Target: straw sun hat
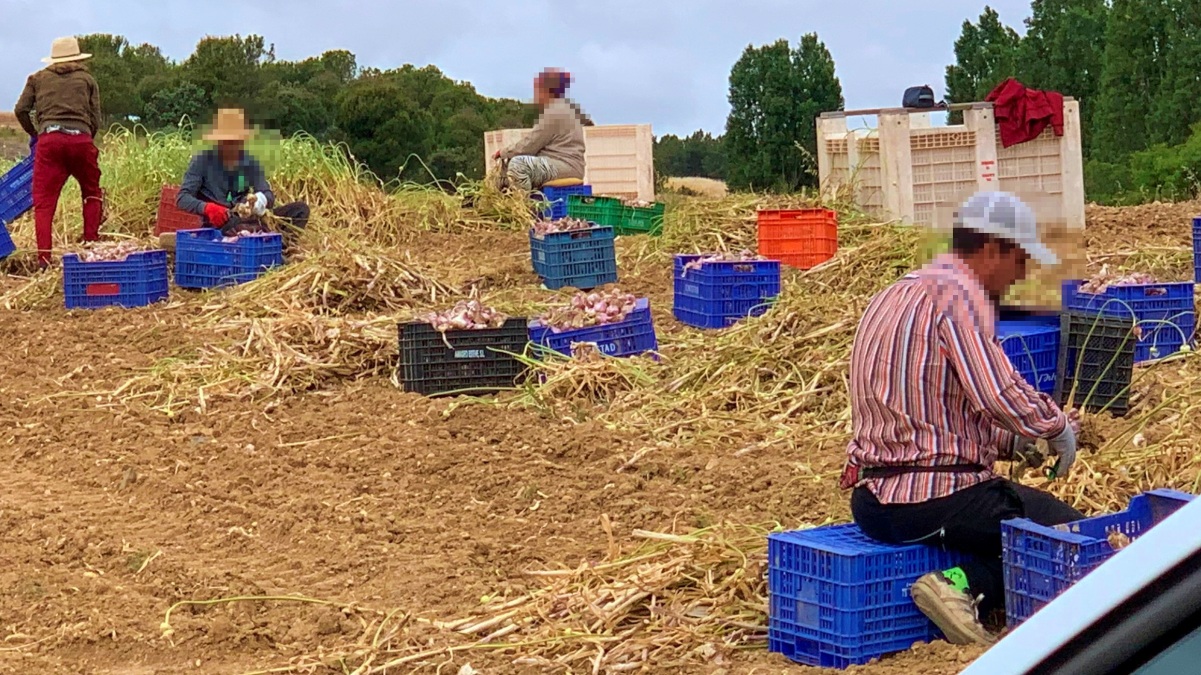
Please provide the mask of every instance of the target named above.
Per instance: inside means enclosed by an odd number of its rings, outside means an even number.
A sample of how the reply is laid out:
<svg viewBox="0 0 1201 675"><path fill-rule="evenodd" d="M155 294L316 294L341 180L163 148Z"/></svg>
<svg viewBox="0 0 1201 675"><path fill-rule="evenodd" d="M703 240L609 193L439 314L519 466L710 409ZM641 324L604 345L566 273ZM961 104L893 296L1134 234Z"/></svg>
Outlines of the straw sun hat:
<svg viewBox="0 0 1201 675"><path fill-rule="evenodd" d="M73 37L62 37L54 40L52 44L50 56L43 58L41 62L53 65L54 64L84 60L90 58L93 54L85 53L81 53L77 38Z"/></svg>
<svg viewBox="0 0 1201 675"><path fill-rule="evenodd" d="M217 113L212 129L204 136L204 140L215 141L244 141L249 139L252 134L246 123L244 112L238 109L220 109Z"/></svg>

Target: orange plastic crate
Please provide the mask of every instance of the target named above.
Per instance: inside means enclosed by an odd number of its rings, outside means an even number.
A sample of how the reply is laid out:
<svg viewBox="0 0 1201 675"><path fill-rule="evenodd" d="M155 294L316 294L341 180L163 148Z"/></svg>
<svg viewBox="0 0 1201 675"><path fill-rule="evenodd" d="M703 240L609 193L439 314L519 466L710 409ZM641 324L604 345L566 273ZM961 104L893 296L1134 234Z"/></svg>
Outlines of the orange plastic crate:
<svg viewBox="0 0 1201 675"><path fill-rule="evenodd" d="M174 186L164 185L161 193L154 232L155 235L182 230L198 229L203 227L203 221L201 217L178 209L175 204L179 189Z"/></svg>
<svg viewBox="0 0 1201 675"><path fill-rule="evenodd" d="M797 210L758 210L758 242L760 255L799 269L809 269L829 260L836 254L838 246L836 212L828 209L801 209Z"/></svg>

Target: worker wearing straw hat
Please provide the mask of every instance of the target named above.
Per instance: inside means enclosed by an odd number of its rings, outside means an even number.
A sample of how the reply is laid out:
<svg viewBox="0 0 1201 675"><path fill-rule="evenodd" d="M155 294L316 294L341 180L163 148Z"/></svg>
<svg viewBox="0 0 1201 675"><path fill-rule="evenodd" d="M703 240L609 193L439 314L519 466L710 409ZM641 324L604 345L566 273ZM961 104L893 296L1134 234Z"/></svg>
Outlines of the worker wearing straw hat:
<svg viewBox="0 0 1201 675"><path fill-rule="evenodd" d="M275 196L259 162L245 151L245 143L253 136L240 109L221 109L217 113L212 129L205 134L204 139L215 143L215 147L199 153L193 157L180 186L176 203L180 209L201 216L206 226L221 229L226 236L235 236L241 232L257 232L269 230L266 221L269 212L277 222L288 246L294 246L296 238L306 225L310 214L309 207L301 201L275 206ZM249 206L243 216L238 214L238 205ZM174 242L163 241L168 247Z"/></svg>
<svg viewBox="0 0 1201 675"><path fill-rule="evenodd" d="M83 62L92 55L81 52L77 38L66 37L53 40L50 56L42 59L48 66L29 77L14 111L21 126L31 137L30 148L34 158L32 190L39 265L44 268L52 261L53 221L62 189L69 177L74 177L80 185L83 203L83 240L97 241L103 218L103 195L100 185L101 173L98 162L98 150L93 140L101 126L101 105L98 85Z"/></svg>
<svg viewBox="0 0 1201 675"><path fill-rule="evenodd" d="M956 212L950 251L895 283L870 300L852 346L850 373L852 433L842 487L853 490L851 508L855 521L868 536L888 543L936 545L966 554L968 560L955 568L923 575L909 590L916 604L954 644L990 644L994 639L980 621L981 613L1004 608L1001 521L1022 516L1049 527L1083 518L1077 510L1047 493L1003 479L994 470L995 461L1019 459L1037 439L1045 439L1057 462L1050 476L1065 475L1075 458L1078 420L1074 412L1066 414L1047 396L1035 390L1014 369L998 342L995 330L996 300L1026 275L1028 264L1057 265L1058 257L1040 240L1033 211L1014 195L986 191L970 197Z"/></svg>
<svg viewBox="0 0 1201 675"><path fill-rule="evenodd" d="M572 79L570 73L554 69L546 69L534 80L534 101L541 111L538 122L527 136L511 147L499 150L493 155L493 159L507 161L507 180L509 185L528 191L554 184L582 184L585 172L585 149L583 127L593 124L574 103L564 97Z"/></svg>

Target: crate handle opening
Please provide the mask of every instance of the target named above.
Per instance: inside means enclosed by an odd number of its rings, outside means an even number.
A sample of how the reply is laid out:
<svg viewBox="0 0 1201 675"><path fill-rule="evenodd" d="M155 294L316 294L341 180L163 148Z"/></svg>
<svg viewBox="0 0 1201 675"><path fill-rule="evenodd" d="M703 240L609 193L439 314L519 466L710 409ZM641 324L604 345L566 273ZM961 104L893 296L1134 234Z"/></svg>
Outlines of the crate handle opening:
<svg viewBox="0 0 1201 675"><path fill-rule="evenodd" d="M119 295L121 284L117 283L95 283L93 284L88 284L85 289L85 295L90 296L108 296Z"/></svg>

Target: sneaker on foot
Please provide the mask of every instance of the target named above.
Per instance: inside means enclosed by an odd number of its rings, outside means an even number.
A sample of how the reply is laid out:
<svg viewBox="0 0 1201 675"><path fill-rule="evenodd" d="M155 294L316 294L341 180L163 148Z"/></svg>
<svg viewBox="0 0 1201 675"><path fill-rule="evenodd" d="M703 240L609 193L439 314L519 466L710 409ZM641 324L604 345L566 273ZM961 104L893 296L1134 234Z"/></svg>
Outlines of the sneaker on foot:
<svg viewBox="0 0 1201 675"><path fill-rule="evenodd" d="M977 608L978 600L974 600L970 595L955 588L940 571L926 575L917 580L910 589L910 594L918 608L942 631L948 642L958 645L990 645L997 641L995 637L985 629L979 618Z"/></svg>

